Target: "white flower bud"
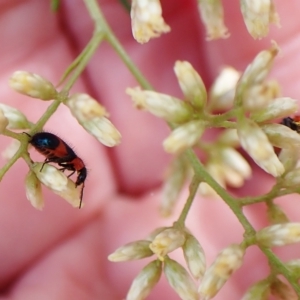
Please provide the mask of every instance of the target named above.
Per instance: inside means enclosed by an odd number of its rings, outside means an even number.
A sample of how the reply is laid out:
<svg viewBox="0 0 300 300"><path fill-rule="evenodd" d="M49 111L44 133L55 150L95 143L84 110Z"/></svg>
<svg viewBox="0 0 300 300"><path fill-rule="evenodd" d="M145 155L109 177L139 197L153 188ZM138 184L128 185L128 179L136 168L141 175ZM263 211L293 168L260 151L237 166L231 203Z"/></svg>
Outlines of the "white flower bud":
<svg viewBox="0 0 300 300"><path fill-rule="evenodd" d="M246 292L241 300L267 300L269 299L270 289L270 284L267 280L264 280L260 281L251 286Z"/></svg>
<svg viewBox="0 0 300 300"><path fill-rule="evenodd" d="M279 159L283 165L286 173L292 170L296 167L299 157L299 153L298 148L292 147L288 148L283 148L280 153L278 157L279 157Z"/></svg>
<svg viewBox="0 0 300 300"><path fill-rule="evenodd" d="M9 123L8 119L6 118L2 109L0 107L0 133L3 133Z"/></svg>
<svg viewBox="0 0 300 300"><path fill-rule="evenodd" d="M193 107L197 109L201 109L205 106L207 99L207 95L205 86L201 78L197 72L189 62L185 61L176 61L174 69L176 75L180 86L183 93L185 97L185 100L189 101Z"/></svg>
<svg viewBox="0 0 300 300"><path fill-rule="evenodd" d="M280 97L282 98L277 98L275 99L269 104L264 108L256 112L251 114L251 119L252 119L257 122L262 122L270 120L279 119L290 115L294 113L298 110L298 101L294 99L287 97Z"/></svg>
<svg viewBox="0 0 300 300"><path fill-rule="evenodd" d="M232 107L233 102L235 94L236 85L240 77L240 72L231 67L224 67L218 76L215 80L211 88L209 93L209 97L210 101L208 103L210 110L226 110Z"/></svg>
<svg viewBox="0 0 300 300"><path fill-rule="evenodd" d="M146 110L158 117L162 118L167 121L172 122L179 123L187 121L191 118L192 114L192 109L187 103L180 100L174 97L168 95L146 90L144 91L138 87L133 89L128 87L125 92L130 95L137 108Z"/></svg>
<svg viewBox="0 0 300 300"><path fill-rule="evenodd" d="M238 136L237 131L236 129L227 129L223 131L218 138L218 143L220 143L220 144L236 148L236 146L237 148L240 144Z"/></svg>
<svg viewBox="0 0 300 300"><path fill-rule="evenodd" d="M280 246L300 242L300 223L285 223L283 224L278 224L269 226L260 230L256 233L256 237L259 244L267 247Z"/></svg>
<svg viewBox="0 0 300 300"><path fill-rule="evenodd" d="M174 159L169 166L166 178L164 181L162 191L162 200L160 206L160 211L162 216L166 217L170 216L174 208L175 204L184 185L187 176L188 170L188 166L184 158L181 156Z"/></svg>
<svg viewBox="0 0 300 300"><path fill-rule="evenodd" d="M28 129L30 126L29 122L24 114L18 110L14 108L4 104L0 103L0 108L2 111L5 117L8 121L7 129Z"/></svg>
<svg viewBox="0 0 300 300"><path fill-rule="evenodd" d="M241 144L244 149L253 159L259 166L267 172L275 177L282 175L284 172L284 168L275 153L273 148L266 135L258 125L254 122L250 120L245 119L239 124L237 129Z"/></svg>
<svg viewBox="0 0 300 300"><path fill-rule="evenodd" d="M174 290L180 297L183 300L198 300L199 297L197 291L196 287L194 283L186 270L178 263L174 260L173 260L169 258L165 260L164 267L164 273L169 283Z"/></svg>
<svg viewBox="0 0 300 300"><path fill-rule="evenodd" d="M153 261L146 266L142 270L134 280L131 286L127 295L126 300L144 300L150 293L153 288L159 280L161 275L162 269L162 265L161 261L157 260Z"/></svg>
<svg viewBox="0 0 300 300"><path fill-rule="evenodd" d="M296 169L290 171L286 174L285 175L282 182L282 186L286 187L290 187L297 186L300 184L300 168L296 168Z"/></svg>
<svg viewBox="0 0 300 300"><path fill-rule="evenodd" d="M261 128L265 133L267 135L268 139L272 144L273 145L280 148L299 148L300 146L300 135L286 126L281 124L277 124L273 123L274 124L266 124L261 126Z"/></svg>
<svg viewBox="0 0 300 300"><path fill-rule="evenodd" d="M41 183L33 171L29 171L25 178L25 182L26 196L27 198L36 209L41 210L43 209L44 203L41 186Z"/></svg>
<svg viewBox="0 0 300 300"><path fill-rule="evenodd" d="M198 280L202 278L205 272L206 267L206 263L204 251L203 249L195 237L191 235L187 235L186 241L185 242L182 248L183 248L184 257L190 271L194 278Z"/></svg>
<svg viewBox="0 0 300 300"><path fill-rule="evenodd" d="M171 134L164 140L163 144L164 150L168 153L180 153L185 150L189 148L194 146L199 140L199 139L203 133L204 129L204 125L202 121L198 120L194 120L180 126L173 130Z"/></svg>
<svg viewBox="0 0 300 300"><path fill-rule="evenodd" d="M241 0L241 9L247 29L248 31L254 39L260 39L268 35L269 28L269 24L272 22L276 22L279 26L278 21L278 17L276 17L276 12L271 0Z"/></svg>
<svg viewBox="0 0 300 300"><path fill-rule="evenodd" d="M132 0L131 7L132 32L135 39L140 43L144 43L148 42L152 38L159 37L162 33L166 33L171 30L169 26L164 22L162 15L162 9L159 0Z"/></svg>
<svg viewBox="0 0 300 300"><path fill-rule="evenodd" d="M24 71L15 71L9 81L10 87L22 94L27 95L34 98L38 98L44 100L52 100L57 96L57 92L52 83L40 76L36 74Z"/></svg>
<svg viewBox="0 0 300 300"><path fill-rule="evenodd" d="M111 254L108 257L109 260L115 262L134 260L135 260L153 255L153 253L149 247L149 246L151 242L146 240L139 240L141 241L137 241L129 243L121 247L116 250Z"/></svg>
<svg viewBox="0 0 300 300"><path fill-rule="evenodd" d="M66 187L62 190L52 190L54 193L58 195L65 200L75 208L79 208L84 206L84 203L81 203L81 189L83 188L82 184L80 187L76 187L75 183L72 180L68 179Z"/></svg>
<svg viewBox="0 0 300 300"><path fill-rule="evenodd" d="M19 149L21 144L20 143L18 140L13 140L1 153L2 157L7 160L11 159L16 153Z"/></svg>
<svg viewBox="0 0 300 300"><path fill-rule="evenodd" d="M215 260L209 268L205 273L199 288L200 298L203 299L208 300L214 297L230 277L234 271L236 271L242 264L245 251L240 245L233 244L226 248L222 250Z"/></svg>
<svg viewBox="0 0 300 300"><path fill-rule="evenodd" d="M207 40L209 40L221 38L228 38L230 34L229 35L228 30L224 24L223 9L222 4L220 0L198 0L198 6L202 21L204 24L206 28Z"/></svg>
<svg viewBox="0 0 300 300"><path fill-rule="evenodd" d="M171 252L180 247L184 244L185 240L185 233L181 230L179 230L174 228L170 228L163 231L157 235L149 246L152 251L157 255L159 259L163 261L165 256L170 252Z"/></svg>

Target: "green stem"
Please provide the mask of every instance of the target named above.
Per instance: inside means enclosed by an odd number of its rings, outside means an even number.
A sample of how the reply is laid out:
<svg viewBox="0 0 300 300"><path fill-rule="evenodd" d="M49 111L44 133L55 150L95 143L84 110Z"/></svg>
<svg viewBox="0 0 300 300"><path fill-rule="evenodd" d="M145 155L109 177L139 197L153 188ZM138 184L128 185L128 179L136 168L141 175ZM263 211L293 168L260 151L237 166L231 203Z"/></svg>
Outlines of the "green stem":
<svg viewBox="0 0 300 300"><path fill-rule="evenodd" d="M175 225L181 228L184 227L185 220L193 202L195 196L200 183L200 180L198 176L194 176L191 183L190 182L189 191L189 195L182 211Z"/></svg>

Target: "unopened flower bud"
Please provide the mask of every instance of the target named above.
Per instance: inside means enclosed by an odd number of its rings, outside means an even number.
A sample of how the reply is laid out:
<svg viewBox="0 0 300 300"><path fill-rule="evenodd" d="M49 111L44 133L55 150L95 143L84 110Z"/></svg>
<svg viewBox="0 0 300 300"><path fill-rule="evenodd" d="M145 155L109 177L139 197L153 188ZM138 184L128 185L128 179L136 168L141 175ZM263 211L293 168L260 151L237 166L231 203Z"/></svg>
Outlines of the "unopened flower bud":
<svg viewBox="0 0 300 300"><path fill-rule="evenodd" d="M296 293L292 287L284 282L277 278L275 279L274 279L270 286L270 288L272 295L276 298L274 299L287 300L297 300L299 299Z"/></svg>
<svg viewBox="0 0 300 300"><path fill-rule="evenodd" d="M299 281L300 275L300 259L295 259L288 261L285 265L293 274L294 278L297 278Z"/></svg>
<svg viewBox="0 0 300 300"><path fill-rule="evenodd" d="M0 103L0 108L2 111L5 117L8 121L7 129L28 129L30 126L29 122L24 114L20 111L15 108L9 106L4 104Z"/></svg>
<svg viewBox="0 0 300 300"><path fill-rule="evenodd" d="M192 109L187 103L176 98L168 95L146 90L144 91L137 87L133 89L131 88L126 88L126 93L131 96L132 99L138 109L143 109L148 111L154 115L163 119L170 122L181 123L187 121L191 118L192 114Z"/></svg>
<svg viewBox="0 0 300 300"><path fill-rule="evenodd" d="M67 184L63 190L52 190L54 193L58 195L65 200L75 208L82 207L84 206L84 203L81 204L81 190L83 187L82 185L77 187L76 186L74 182L68 178Z"/></svg>
<svg viewBox="0 0 300 300"><path fill-rule="evenodd" d="M284 168L275 153L273 148L266 135L260 127L254 122L250 120L245 119L239 124L237 129L241 144L244 149L252 158L258 165L268 173L276 177L282 175L284 172Z"/></svg>
<svg viewBox="0 0 300 300"><path fill-rule="evenodd" d="M193 107L199 110L203 108L206 104L207 96L206 89L203 82L201 78L197 72L189 62L185 61L176 61L174 69L176 75L180 86L183 93L185 97L185 100L189 101Z"/></svg>
<svg viewBox="0 0 300 300"><path fill-rule="evenodd" d="M284 212L279 206L273 203L274 204L268 205L267 212L268 220L269 220L271 224L275 224L286 223L290 221Z"/></svg>
<svg viewBox="0 0 300 300"><path fill-rule="evenodd" d="M187 235L186 241L185 242L182 248L183 248L184 257L190 271L194 278L198 280L202 278L204 274L206 268L206 264L204 251L203 249L195 237L191 235Z"/></svg>
<svg viewBox="0 0 300 300"><path fill-rule="evenodd" d="M26 196L27 198L36 209L41 210L43 209L44 203L42 192L41 183L33 171L29 171L25 178L25 182Z"/></svg>
<svg viewBox="0 0 300 300"><path fill-rule="evenodd" d="M300 168L295 168L297 169L294 169L285 174L285 175L282 181L282 186L287 187L299 186L300 182Z"/></svg>
<svg viewBox="0 0 300 300"><path fill-rule="evenodd" d="M199 288L199 291L201 299L209 300L209 299L213 298L231 276L233 272L237 270L242 264L245 251L240 245L234 244L221 251L221 252L209 268L205 273Z"/></svg>
<svg viewBox="0 0 300 300"><path fill-rule="evenodd" d="M267 36L269 29L269 25L271 22L275 22L278 24L279 20L277 15L272 0L241 0L241 9L247 29L248 31L254 39L260 39Z"/></svg>
<svg viewBox="0 0 300 300"><path fill-rule="evenodd" d="M164 267L164 273L169 283L174 290L180 297L183 300L196 300L200 297L198 297L197 289L194 283L186 270L178 263L174 260L173 260L169 258L165 260Z"/></svg>
<svg viewBox="0 0 300 300"><path fill-rule="evenodd" d="M170 252L180 247L184 244L185 240L185 233L181 230L179 230L174 228L170 228L163 231L157 235L149 246L152 251L157 255L159 259L163 261L165 256Z"/></svg>
<svg viewBox="0 0 300 300"><path fill-rule="evenodd" d="M300 223L286 223L282 224L278 224L269 226L260 230L256 233L256 237L259 244L267 247L280 246L299 242L300 240Z"/></svg>
<svg viewBox="0 0 300 300"><path fill-rule="evenodd" d="M4 113L0 107L0 133L4 133L3 132L6 128L9 123L8 119L5 117Z"/></svg>
<svg viewBox="0 0 300 300"><path fill-rule="evenodd" d="M21 144L20 143L18 140L13 140L1 153L2 157L7 160L11 159L16 153L19 149Z"/></svg>
<svg viewBox="0 0 300 300"><path fill-rule="evenodd" d="M159 0L133 0L131 4L131 8L132 32L135 39L140 43L144 43L148 42L152 38L159 37L162 33L166 33L170 31L170 27L164 22L162 15L162 9Z"/></svg>
<svg viewBox="0 0 300 300"><path fill-rule="evenodd" d="M153 288L159 280L161 275L162 269L162 262L158 260L155 260L150 263L145 267L142 270L134 280L132 283L128 293L126 297L126 300L141 300L146 299L146 298L150 293Z"/></svg>
<svg viewBox="0 0 300 300"><path fill-rule="evenodd" d="M121 247L116 250L111 254L108 257L109 260L115 262L134 260L140 259L146 257L153 255L153 253L149 247L149 246L151 242L146 240L139 240L141 241L137 241L129 243Z"/></svg>
<svg viewBox="0 0 300 300"><path fill-rule="evenodd" d="M261 281L260 281L251 286L246 292L241 300L267 300L269 299L270 289L270 284L268 281L264 280L263 280Z"/></svg>
<svg viewBox="0 0 300 300"><path fill-rule="evenodd" d="M34 98L38 98L44 100L52 100L57 96L57 92L52 83L40 76L36 74L24 71L15 71L9 81L10 87L22 94L27 95Z"/></svg>
<svg viewBox="0 0 300 300"><path fill-rule="evenodd" d="M224 15L222 4L220 0L198 0L198 6L202 21L204 24L206 28L207 40L209 40L221 38L228 38L230 34L229 35L228 30L224 24L224 19L223 15Z"/></svg>
<svg viewBox="0 0 300 300"><path fill-rule="evenodd" d="M280 153L278 157L279 157L279 159L283 165L286 173L294 169L297 165L297 164L299 157L300 153L299 155L298 147L290 147L288 148L283 148Z"/></svg>
<svg viewBox="0 0 300 300"><path fill-rule="evenodd" d="M204 125L202 121L198 120L194 120L179 126L173 130L171 134L164 140L163 144L164 150L168 153L180 153L185 150L189 148L194 146L199 140L199 139L203 133L204 129Z"/></svg>
<svg viewBox="0 0 300 300"><path fill-rule="evenodd" d="M287 97L281 97L283 98L278 98L274 99L264 108L256 112L251 114L251 119L252 119L257 122L263 122L265 121L279 119L290 115L294 113L298 110L298 101L294 99Z"/></svg>
<svg viewBox="0 0 300 300"><path fill-rule="evenodd" d="M220 135L218 138L218 143L220 143L220 144L235 148L239 146L240 144L238 136L237 131L236 129L225 129Z"/></svg>

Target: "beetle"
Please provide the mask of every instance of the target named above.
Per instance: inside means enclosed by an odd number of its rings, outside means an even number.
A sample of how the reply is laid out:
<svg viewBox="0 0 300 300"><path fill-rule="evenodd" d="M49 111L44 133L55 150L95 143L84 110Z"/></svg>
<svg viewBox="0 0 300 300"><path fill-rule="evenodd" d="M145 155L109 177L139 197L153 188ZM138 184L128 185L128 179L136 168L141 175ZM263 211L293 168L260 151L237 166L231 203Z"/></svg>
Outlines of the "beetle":
<svg viewBox="0 0 300 300"><path fill-rule="evenodd" d="M46 157L43 165L40 171L42 171L43 167L46 163L57 163L61 168L60 170L64 172L66 170L71 171L68 177L72 176L76 171L78 175L75 184L76 187L82 184L82 188L81 190L79 208L81 208L82 202L84 185L87 175L87 170L84 163L81 158L79 158L69 145L60 138L52 133L46 132L40 132L36 133L32 136L25 132L30 138L29 143L40 153Z"/></svg>
<svg viewBox="0 0 300 300"><path fill-rule="evenodd" d="M300 116L294 116L293 118L289 117L284 118L281 122L281 124L282 124L299 133L300 133Z"/></svg>

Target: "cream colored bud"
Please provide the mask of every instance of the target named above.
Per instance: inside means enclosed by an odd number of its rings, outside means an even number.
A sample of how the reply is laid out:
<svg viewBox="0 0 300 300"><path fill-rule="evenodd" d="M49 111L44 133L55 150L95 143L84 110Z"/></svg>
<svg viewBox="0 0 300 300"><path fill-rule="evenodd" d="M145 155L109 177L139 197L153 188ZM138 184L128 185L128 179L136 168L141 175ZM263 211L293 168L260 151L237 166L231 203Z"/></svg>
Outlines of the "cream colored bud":
<svg viewBox="0 0 300 300"><path fill-rule="evenodd" d="M210 40L222 38L228 38L230 34L229 35L227 27L224 24L224 14L222 4L220 0L198 0L198 6L202 21L204 24L206 28L207 40Z"/></svg>
<svg viewBox="0 0 300 300"><path fill-rule="evenodd" d="M185 240L185 233L181 230L179 230L174 228L170 228L163 231L157 235L149 246L152 251L157 255L159 259L163 261L166 255L171 252L180 247L184 244Z"/></svg>
<svg viewBox="0 0 300 300"><path fill-rule="evenodd" d="M174 290L180 297L183 300L198 300L199 298L197 291L197 289L194 283L186 270L178 263L174 260L173 260L169 258L165 260L164 267L164 273L170 285Z"/></svg>
<svg viewBox="0 0 300 300"><path fill-rule="evenodd" d="M269 299L270 289L270 284L267 280L264 280L260 281L251 286L246 292L241 300L267 300Z"/></svg>
<svg viewBox="0 0 300 300"><path fill-rule="evenodd" d="M276 177L282 175L284 172L284 168L274 151L274 149L268 139L266 135L260 127L254 122L250 120L245 119L239 124L237 129L241 144L244 149L252 158L258 165L268 173Z"/></svg>
<svg viewBox="0 0 300 300"><path fill-rule="evenodd" d="M275 58L279 51L277 44L274 41L270 49L259 52L251 63L249 64L244 73L243 73L237 86L237 93L240 94L241 90L244 92L244 88L252 85L261 83L265 79L269 72L273 64Z"/></svg>
<svg viewBox="0 0 300 300"><path fill-rule="evenodd" d="M11 159L16 153L19 149L21 144L20 143L18 140L13 140L1 153L2 157L7 160Z"/></svg>
<svg viewBox="0 0 300 300"><path fill-rule="evenodd" d="M297 186L300 184L300 168L296 168L296 169L290 171L286 174L285 175L282 182L282 186L286 187L290 187Z"/></svg>
<svg viewBox="0 0 300 300"><path fill-rule="evenodd" d="M198 120L194 120L180 126L173 130L171 134L164 140L163 144L164 150L168 153L180 153L185 150L189 148L194 146L199 140L204 131L204 125L202 121Z"/></svg>
<svg viewBox="0 0 300 300"><path fill-rule="evenodd" d="M0 133L3 133L9 123L8 119L6 118L2 109L0 107Z"/></svg>
<svg viewBox="0 0 300 300"><path fill-rule="evenodd" d="M151 241L153 241L157 235L167 229L172 228L170 227L159 227L155 229L146 237L146 240Z"/></svg>
<svg viewBox="0 0 300 300"><path fill-rule="evenodd" d="M40 163L34 163L32 170L40 181L43 184L53 192L58 195L64 199L74 207L79 207L81 190L80 191L80 187L76 188L75 183L70 179L62 172L57 169L53 166L48 164Z"/></svg>
<svg viewBox="0 0 300 300"><path fill-rule="evenodd" d="M109 260L115 262L134 260L140 259L146 257L153 255L153 253L150 249L149 246L151 242L146 240L141 240L133 242L132 242L125 245L121 247L116 250L111 254L108 257Z"/></svg>
<svg viewBox="0 0 300 300"><path fill-rule="evenodd" d="M155 285L156 285L160 278L162 270L162 265L161 261L157 260L153 261L146 266L142 270L134 280L132 284L126 297L126 300L144 300L148 296Z"/></svg>
<svg viewBox="0 0 300 300"><path fill-rule="evenodd" d="M218 143L220 143L220 144L236 148L236 146L237 148L240 144L238 136L237 131L236 129L227 129L223 131L218 138Z"/></svg>
<svg viewBox="0 0 300 300"><path fill-rule="evenodd" d="M161 5L159 0L132 0L131 7L132 32L134 37L138 42L142 44L148 42L152 38L159 37L163 33L168 33L171 29L165 22L162 16L162 10Z"/></svg>
<svg viewBox="0 0 300 300"><path fill-rule="evenodd" d="M185 242L182 248L183 248L183 252L184 254L185 260L190 271L194 278L198 280L202 278L205 272L206 266L205 254L203 249L200 244L195 237L191 235L187 235L186 241Z"/></svg>
<svg viewBox="0 0 300 300"><path fill-rule="evenodd" d="M218 76L215 80L211 88L209 93L209 97L210 101L208 103L210 110L226 110L232 107L235 94L236 85L240 77L240 72L231 67L224 67Z"/></svg>
<svg viewBox="0 0 300 300"><path fill-rule="evenodd" d="M298 148L294 147L289 147L291 148L283 148L280 153L278 157L279 157L279 159L283 165L286 173L292 170L296 167L299 157L300 152L299 154Z"/></svg>
<svg viewBox="0 0 300 300"><path fill-rule="evenodd" d="M288 261L285 265L293 274L294 278L297 278L299 281L300 275L300 259L295 259Z"/></svg>
<svg viewBox="0 0 300 300"><path fill-rule="evenodd" d="M36 74L24 71L15 71L9 81L10 87L22 94L27 95L34 98L38 98L44 100L52 100L57 96L57 92L52 83L40 76Z"/></svg>
<svg viewBox="0 0 300 300"><path fill-rule="evenodd" d="M205 86L200 76L190 63L186 61L176 61L174 69L176 75L180 86L183 93L185 97L185 100L189 101L194 108L201 110L205 106L207 99L207 94Z"/></svg>
<svg viewBox="0 0 300 300"><path fill-rule="evenodd" d="M282 224L278 224L269 226L265 228L264 228L256 233L256 237L259 244L267 247L280 246L300 242L300 223L286 223Z"/></svg>
<svg viewBox="0 0 300 300"><path fill-rule="evenodd" d="M260 39L268 35L269 27L270 22L278 22L278 17L275 11L274 5L272 5L272 0L241 0L241 9L247 29L248 31L254 39Z"/></svg>
<svg viewBox="0 0 300 300"><path fill-rule="evenodd" d="M205 273L199 288L200 299L208 300L214 297L230 277L234 271L236 271L242 264L245 251L240 245L234 244L222 250L209 268Z"/></svg>
<svg viewBox="0 0 300 300"><path fill-rule="evenodd" d="M41 211L44 206L44 201L42 193L41 183L33 171L29 171L25 178L25 183L26 195L27 199L31 202L32 206Z"/></svg>
<svg viewBox="0 0 300 300"><path fill-rule="evenodd" d="M106 146L111 147L117 146L121 141L121 135L120 133L112 123L110 120L104 117L96 117L91 120L81 123L82 126L99 141Z"/></svg>
<svg viewBox="0 0 300 300"><path fill-rule="evenodd" d="M162 216L166 217L170 216L173 211L175 204L184 185L188 172L188 166L183 156L179 156L172 161L168 169L167 175L164 181L162 191L162 200L160 206L160 211Z"/></svg>
<svg viewBox="0 0 300 300"><path fill-rule="evenodd" d="M273 203L272 205L268 205L267 209L267 213L268 219L269 220L271 224L275 224L288 223L289 221L288 217L286 215L282 209L277 205Z"/></svg>
<svg viewBox="0 0 300 300"><path fill-rule="evenodd" d="M271 292L275 299L286 300L297 300L299 299L294 289L289 285L280 280L281 279L275 278L277 279L274 279L270 286Z"/></svg>
<svg viewBox="0 0 300 300"><path fill-rule="evenodd" d="M259 111L256 112L251 114L251 119L255 120L257 122L261 122L278 119L288 116L294 113L298 110L298 101L294 99L287 97L281 97L283 98L279 98L275 99L264 108Z"/></svg>
<svg viewBox="0 0 300 300"><path fill-rule="evenodd" d="M172 122L179 123L187 121L191 118L192 114L192 109L187 103L180 100L174 97L168 95L146 90L144 91L137 87L133 89L129 88L126 89L126 93L131 96L132 99L138 109L143 109L148 111L154 115L158 117L162 118L167 121Z"/></svg>
<svg viewBox="0 0 300 300"><path fill-rule="evenodd" d="M269 141L275 146L281 148L299 148L300 146L300 135L286 126L281 124L277 124L273 123L274 124L268 124L261 126L261 128L267 136Z"/></svg>
<svg viewBox="0 0 300 300"><path fill-rule="evenodd" d="M91 120L98 117L109 117L109 115L105 108L105 107L100 104L88 94L79 93L73 95L67 100L65 104L69 107L73 115L80 123Z"/></svg>
<svg viewBox="0 0 300 300"><path fill-rule="evenodd" d="M0 103L0 108L2 111L5 117L8 121L7 129L26 129L30 128L30 126L29 122L24 114L20 111L14 108L4 104Z"/></svg>

